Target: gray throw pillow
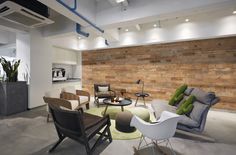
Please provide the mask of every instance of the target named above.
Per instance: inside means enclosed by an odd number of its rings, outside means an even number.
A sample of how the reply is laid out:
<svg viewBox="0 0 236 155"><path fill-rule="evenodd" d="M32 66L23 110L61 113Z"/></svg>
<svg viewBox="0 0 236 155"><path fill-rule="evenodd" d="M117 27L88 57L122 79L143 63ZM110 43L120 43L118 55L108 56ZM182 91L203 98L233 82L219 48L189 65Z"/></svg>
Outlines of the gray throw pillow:
<svg viewBox="0 0 236 155"><path fill-rule="evenodd" d="M194 107L191 113L190 114L190 118L199 123L200 124L202 117L202 116L204 113L205 112L208 110L209 110L209 105L206 105L201 103L197 101L196 101L193 103Z"/></svg>
<svg viewBox="0 0 236 155"><path fill-rule="evenodd" d="M191 95L194 95L198 101L202 102L202 103L210 105L211 103L215 98L215 93L213 92L206 92L200 89L196 88L195 87L191 93Z"/></svg>
<svg viewBox="0 0 236 155"><path fill-rule="evenodd" d="M189 87L185 90L184 94L189 96L193 90L195 88L189 88Z"/></svg>
<svg viewBox="0 0 236 155"><path fill-rule="evenodd" d="M108 86L98 86L98 91L101 92L108 92Z"/></svg>

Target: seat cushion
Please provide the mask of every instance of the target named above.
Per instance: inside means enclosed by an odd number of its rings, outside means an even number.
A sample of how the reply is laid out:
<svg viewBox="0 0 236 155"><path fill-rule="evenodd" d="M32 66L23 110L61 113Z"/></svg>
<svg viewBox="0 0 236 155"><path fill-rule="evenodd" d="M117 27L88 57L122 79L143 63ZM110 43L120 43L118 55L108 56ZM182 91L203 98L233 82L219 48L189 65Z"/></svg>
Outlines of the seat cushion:
<svg viewBox="0 0 236 155"><path fill-rule="evenodd" d="M79 104L78 100L68 100L71 104L72 110L75 110L79 105Z"/></svg>
<svg viewBox="0 0 236 155"><path fill-rule="evenodd" d="M80 102L81 104L87 102L88 102L88 96L79 96L80 98Z"/></svg>
<svg viewBox="0 0 236 155"><path fill-rule="evenodd" d="M201 103L197 101L196 101L192 104L194 105L194 109L193 107L191 114L190 112L190 118L199 123L201 123L202 116L205 111L209 109L209 105L206 105Z"/></svg>

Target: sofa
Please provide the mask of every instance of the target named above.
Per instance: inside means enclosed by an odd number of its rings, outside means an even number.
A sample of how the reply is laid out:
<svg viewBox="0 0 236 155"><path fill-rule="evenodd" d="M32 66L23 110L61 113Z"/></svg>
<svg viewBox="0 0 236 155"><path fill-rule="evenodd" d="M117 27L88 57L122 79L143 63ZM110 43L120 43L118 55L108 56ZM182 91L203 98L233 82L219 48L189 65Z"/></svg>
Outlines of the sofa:
<svg viewBox="0 0 236 155"><path fill-rule="evenodd" d="M205 125L208 112L211 107L220 101L220 98L216 96L214 92L206 92L198 88L187 88L184 92L184 96L182 100L179 101L177 105L172 106L168 104L168 101L162 100L153 100L151 104L152 107L155 115L156 119L158 119L163 111L168 111L176 113L177 110L180 105L191 95L195 96L195 100L193 103L193 108L190 113L181 116L177 126L177 130L178 129L194 133L194 132L199 133L203 132L204 130Z"/></svg>

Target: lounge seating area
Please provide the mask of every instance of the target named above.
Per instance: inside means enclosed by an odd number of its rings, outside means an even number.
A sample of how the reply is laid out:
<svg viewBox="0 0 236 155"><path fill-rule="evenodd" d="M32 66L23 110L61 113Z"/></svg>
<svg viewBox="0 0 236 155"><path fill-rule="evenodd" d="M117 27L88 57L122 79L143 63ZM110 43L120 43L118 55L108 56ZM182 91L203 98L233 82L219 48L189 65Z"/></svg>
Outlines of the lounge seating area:
<svg viewBox="0 0 236 155"><path fill-rule="evenodd" d="M85 0L0 0L0 155L170 155L234 155L236 151L236 30L236 0Z"/></svg>

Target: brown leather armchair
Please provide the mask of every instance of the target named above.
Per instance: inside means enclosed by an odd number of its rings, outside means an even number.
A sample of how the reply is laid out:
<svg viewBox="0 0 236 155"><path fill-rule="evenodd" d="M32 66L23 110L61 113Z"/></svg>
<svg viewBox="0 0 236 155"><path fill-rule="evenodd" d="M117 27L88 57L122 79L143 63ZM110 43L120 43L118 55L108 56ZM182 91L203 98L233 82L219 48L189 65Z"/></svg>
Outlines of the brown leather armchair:
<svg viewBox="0 0 236 155"><path fill-rule="evenodd" d="M63 88L61 94L60 93L60 98L67 100L70 102L71 102L72 108L73 109L77 109L83 105L86 105L86 109L89 109L90 95L88 92L81 90L77 90L72 86L67 87Z"/></svg>
<svg viewBox="0 0 236 155"><path fill-rule="evenodd" d="M102 99L107 98L111 98L116 96L116 95L115 91L111 90L110 85L111 84L94 84L94 96L95 100L94 103L97 104L98 108L99 106L99 99L104 98Z"/></svg>

